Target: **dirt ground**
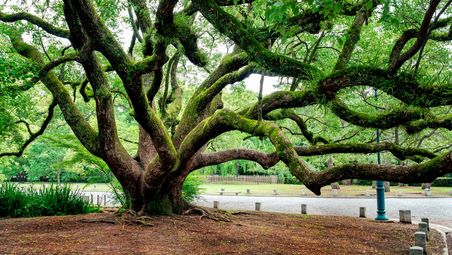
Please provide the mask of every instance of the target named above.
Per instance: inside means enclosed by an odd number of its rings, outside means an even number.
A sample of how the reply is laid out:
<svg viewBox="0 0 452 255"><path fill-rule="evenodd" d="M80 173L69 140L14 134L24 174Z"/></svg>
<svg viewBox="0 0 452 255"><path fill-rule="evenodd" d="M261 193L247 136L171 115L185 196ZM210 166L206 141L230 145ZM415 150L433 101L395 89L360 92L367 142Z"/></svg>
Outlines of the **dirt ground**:
<svg viewBox="0 0 452 255"><path fill-rule="evenodd" d="M294 215L252 212L248 214L228 215L233 222L218 222L196 216L170 216L154 217L149 221L152 226L81 222L81 220L105 217L107 213L85 215L11 219L0 219L0 254L146 254L311 254L408 254L409 247L414 244L414 233L417 226L394 223L379 223L371 220L348 217L342 217ZM430 232L429 254L441 254L444 244L438 232Z"/></svg>
<svg viewBox="0 0 452 255"><path fill-rule="evenodd" d="M448 233L446 237L447 238L448 252L450 254L452 254L452 233Z"/></svg>

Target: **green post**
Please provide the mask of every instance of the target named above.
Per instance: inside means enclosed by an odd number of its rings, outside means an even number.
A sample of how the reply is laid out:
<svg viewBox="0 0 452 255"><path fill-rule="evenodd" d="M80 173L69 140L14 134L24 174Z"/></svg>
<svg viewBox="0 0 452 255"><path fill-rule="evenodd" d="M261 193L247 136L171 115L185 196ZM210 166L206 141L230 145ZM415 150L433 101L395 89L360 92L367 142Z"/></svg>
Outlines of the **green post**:
<svg viewBox="0 0 452 255"><path fill-rule="evenodd" d="M376 182L377 203L377 217L374 219L383 221L388 220L385 209L385 201L384 194L385 190L384 185L384 181L378 180ZM381 163L380 151L378 151L377 154L377 164L380 165ZM376 132L377 136L377 143L381 142L380 141L380 131L378 128ZM378 99L378 93L376 88L375 91L375 98Z"/></svg>

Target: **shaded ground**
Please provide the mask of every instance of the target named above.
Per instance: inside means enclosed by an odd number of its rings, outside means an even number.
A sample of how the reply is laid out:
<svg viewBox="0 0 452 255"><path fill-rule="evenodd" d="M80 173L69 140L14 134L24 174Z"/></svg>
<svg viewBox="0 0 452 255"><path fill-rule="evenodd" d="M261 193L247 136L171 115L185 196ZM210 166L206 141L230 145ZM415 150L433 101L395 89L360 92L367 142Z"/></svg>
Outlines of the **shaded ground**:
<svg viewBox="0 0 452 255"><path fill-rule="evenodd" d="M230 216L232 222L217 222L193 216L179 216L153 217L150 221L154 226L130 225L117 225L105 223L91 223L81 222L81 219L94 218L106 215L102 214L16 219L0 219L0 254L313 254L407 254L409 246L413 245L415 226L392 223L380 223L363 219L347 217L308 216L252 212L254 213ZM431 254L439 254L442 244L439 234L434 234L431 242L434 246Z"/></svg>
<svg viewBox="0 0 452 255"><path fill-rule="evenodd" d="M447 238L448 252L450 254L452 254L452 233L448 233L446 237Z"/></svg>

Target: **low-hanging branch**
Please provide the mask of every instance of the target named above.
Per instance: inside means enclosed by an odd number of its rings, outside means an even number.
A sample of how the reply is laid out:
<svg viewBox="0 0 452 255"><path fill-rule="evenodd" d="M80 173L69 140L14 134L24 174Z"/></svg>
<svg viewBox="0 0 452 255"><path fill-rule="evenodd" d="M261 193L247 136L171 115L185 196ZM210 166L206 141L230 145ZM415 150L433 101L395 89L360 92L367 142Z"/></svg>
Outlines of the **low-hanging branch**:
<svg viewBox="0 0 452 255"><path fill-rule="evenodd" d="M393 165L359 164L347 164L331 168L324 171L313 174L308 178L306 178L303 182L306 186L308 188L316 194L320 196L320 188L331 183L345 179L356 179L373 180L379 178L383 180L394 182L402 182L406 183L413 182L429 183L438 177L452 172L452 152L448 152L424 163L407 166Z"/></svg>
<svg viewBox="0 0 452 255"><path fill-rule="evenodd" d="M420 157L421 161L424 157L432 159L438 156L437 155L424 149L412 148L404 148L393 143L385 142L372 144L364 143L354 143L342 144L342 143L322 145L304 146L295 147L295 150L299 156L316 156L321 155L343 153L347 154L352 153L372 153L386 151L390 152L400 160L411 159L417 160L416 156ZM202 167L224 163L229 161L241 159L253 161L259 163L265 170L273 166L280 161L280 160L276 152L266 153L255 150L247 149L232 149L223 151L210 153L202 153L197 155L192 166L191 165L192 171Z"/></svg>
<svg viewBox="0 0 452 255"><path fill-rule="evenodd" d="M336 167L324 172L317 173L311 170L303 161L299 159L299 153L312 153L294 147L281 130L271 122L252 120L232 112L224 110L219 110L213 116L205 120L193 130L189 134L180 148L181 158L181 163L188 162L191 157L210 139L230 130L238 130L258 136L267 136L275 147L277 157L284 162L291 172L294 175L306 185L310 190L319 196L321 187L332 182L348 178L375 179L380 176L379 169L377 165L371 165L370 170L365 170L361 173L357 171L343 172L345 168ZM380 151L386 149L404 158L408 154L415 153L434 158L424 163L413 166L399 168L391 166L382 168L387 172L383 175L389 180L411 179L415 169L430 169L427 171L421 171L415 175L421 180L432 180L437 177L452 172L452 151L448 154L434 157L434 155L424 150L408 149L405 151L397 145L385 143L371 145L357 146L350 145L348 151L355 152L360 151L371 152ZM328 144L312 148L323 148L316 153L322 154L335 151L343 152L348 148L344 145ZM252 155L248 152L239 155L243 157ZM364 165L356 165L358 169L362 169ZM203 162L208 162L207 158L201 158ZM215 156L213 161L218 160L220 157ZM233 158L230 156L224 155L225 158ZM268 161L262 164L268 166ZM324 180L319 177L320 175L326 179ZM371 171L377 167L376 172ZM403 173L400 169L407 170ZM433 164L434 168L430 168Z"/></svg>

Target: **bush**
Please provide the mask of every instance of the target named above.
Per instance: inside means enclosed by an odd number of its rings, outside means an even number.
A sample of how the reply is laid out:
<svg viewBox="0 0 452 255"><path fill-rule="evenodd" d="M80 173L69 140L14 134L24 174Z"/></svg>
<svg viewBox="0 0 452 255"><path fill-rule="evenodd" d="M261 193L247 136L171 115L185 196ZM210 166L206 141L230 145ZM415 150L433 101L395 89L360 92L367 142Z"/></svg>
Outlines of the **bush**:
<svg viewBox="0 0 452 255"><path fill-rule="evenodd" d="M13 184L5 183L0 186L0 217L4 217L8 216L13 217L25 217L46 216L57 215L80 214L99 211L99 208L91 205L83 199L79 191L72 191L69 186L57 186L43 187L38 190L35 190L31 187L24 190Z"/></svg>
<svg viewBox="0 0 452 255"><path fill-rule="evenodd" d="M0 185L0 217L5 217L9 216L14 217L18 217L20 212L20 208L22 208L25 206L26 198L25 193L20 190L17 186L7 182Z"/></svg>
<svg viewBox="0 0 452 255"><path fill-rule="evenodd" d="M202 177L198 175L193 174L189 174L191 175L188 175L182 187L183 198L188 202L192 202L199 195L200 191L201 191L200 186L202 183Z"/></svg>
<svg viewBox="0 0 452 255"><path fill-rule="evenodd" d="M353 179L353 184L357 185L370 186L371 186L373 181L371 180L365 180L357 179Z"/></svg>
<svg viewBox="0 0 452 255"><path fill-rule="evenodd" d="M437 178L432 184L432 186L439 187L452 187L452 178L448 177L439 177L441 178Z"/></svg>

